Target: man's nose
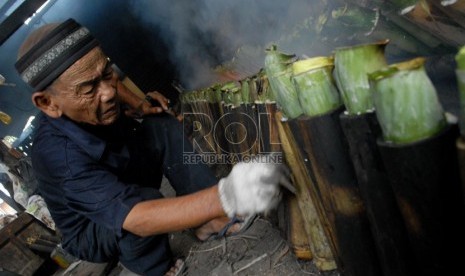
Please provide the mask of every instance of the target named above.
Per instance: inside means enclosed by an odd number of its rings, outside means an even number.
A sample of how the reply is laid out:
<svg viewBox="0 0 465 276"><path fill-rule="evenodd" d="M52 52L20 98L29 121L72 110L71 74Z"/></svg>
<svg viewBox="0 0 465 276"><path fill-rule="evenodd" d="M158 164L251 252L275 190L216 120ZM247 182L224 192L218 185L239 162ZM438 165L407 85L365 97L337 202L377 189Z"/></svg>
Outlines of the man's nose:
<svg viewBox="0 0 465 276"><path fill-rule="evenodd" d="M102 102L107 102L113 100L115 100L114 99L116 95L116 81L112 79L113 80L106 81L102 81L101 84L100 89L101 97L100 97Z"/></svg>

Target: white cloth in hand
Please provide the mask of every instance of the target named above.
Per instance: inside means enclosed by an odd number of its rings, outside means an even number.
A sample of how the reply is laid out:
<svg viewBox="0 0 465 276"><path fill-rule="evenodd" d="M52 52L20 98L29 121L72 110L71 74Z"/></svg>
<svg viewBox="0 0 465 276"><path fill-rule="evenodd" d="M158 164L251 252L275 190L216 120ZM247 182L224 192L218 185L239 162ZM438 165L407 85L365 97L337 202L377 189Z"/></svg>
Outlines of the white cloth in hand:
<svg viewBox="0 0 465 276"><path fill-rule="evenodd" d="M274 209L278 204L281 199L280 182L288 182L287 175L287 169L283 164L265 163L244 163L242 162L235 165L229 175L219 181L219 191L221 203L226 214L230 217L237 215L244 216L265 212Z"/></svg>

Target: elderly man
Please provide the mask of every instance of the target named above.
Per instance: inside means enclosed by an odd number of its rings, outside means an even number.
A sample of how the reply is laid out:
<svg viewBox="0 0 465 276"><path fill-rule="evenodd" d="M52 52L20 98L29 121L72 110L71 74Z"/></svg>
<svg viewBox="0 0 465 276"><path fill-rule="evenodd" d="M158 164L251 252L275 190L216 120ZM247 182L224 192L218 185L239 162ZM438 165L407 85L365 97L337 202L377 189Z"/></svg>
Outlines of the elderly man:
<svg viewBox="0 0 465 276"><path fill-rule="evenodd" d="M167 233L190 228L199 228L203 236L217 232L235 215L249 216L274 208L280 200L279 182L286 176L281 165L260 163L237 164L228 176L218 181L205 165L187 165L182 163L183 144L191 146L182 133L181 124L172 116L163 111L167 111L167 99L157 92L147 93L160 103L161 107L154 107L134 95L119 81L108 57L104 54L97 41L86 28L71 19L61 23L45 25L32 33L20 48L16 67L23 80L35 89L31 100L42 113L33 143L32 160L40 191L63 238L63 247L76 257L94 262L102 262L118 258L121 264L134 273L146 275L164 275L172 265ZM177 197L164 198L158 190L163 173L177 192ZM122 110L123 103L145 115L142 121L129 118Z"/></svg>

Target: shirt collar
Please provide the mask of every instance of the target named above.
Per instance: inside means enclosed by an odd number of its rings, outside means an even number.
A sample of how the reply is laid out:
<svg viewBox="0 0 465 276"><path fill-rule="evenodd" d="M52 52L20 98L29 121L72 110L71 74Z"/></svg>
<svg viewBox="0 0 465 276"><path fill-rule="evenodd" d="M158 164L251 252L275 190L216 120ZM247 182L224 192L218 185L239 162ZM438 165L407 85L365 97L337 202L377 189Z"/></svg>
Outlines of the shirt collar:
<svg viewBox="0 0 465 276"><path fill-rule="evenodd" d="M57 118L52 118L45 115L47 119L51 124L62 132L95 160L100 160L106 147L106 142L102 139L85 130L77 124L64 116Z"/></svg>

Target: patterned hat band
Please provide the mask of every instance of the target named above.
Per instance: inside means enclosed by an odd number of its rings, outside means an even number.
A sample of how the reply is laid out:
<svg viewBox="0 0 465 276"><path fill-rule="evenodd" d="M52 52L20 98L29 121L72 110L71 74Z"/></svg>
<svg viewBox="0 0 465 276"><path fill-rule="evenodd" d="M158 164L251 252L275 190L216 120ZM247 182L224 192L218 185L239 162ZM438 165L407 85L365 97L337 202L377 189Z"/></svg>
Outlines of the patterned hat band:
<svg viewBox="0 0 465 276"><path fill-rule="evenodd" d="M16 62L15 66L21 77L24 81L33 87L36 91L40 91L44 89L56 79L73 64L82 57L99 44L97 40L92 36L87 28L83 27L72 19L69 19L62 23L45 36Z"/></svg>

